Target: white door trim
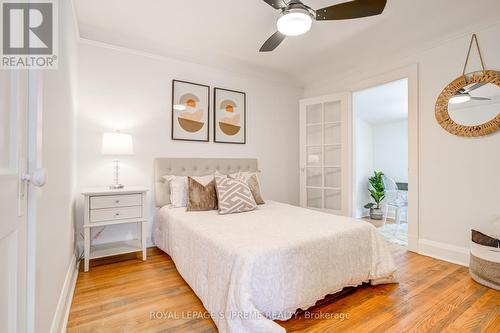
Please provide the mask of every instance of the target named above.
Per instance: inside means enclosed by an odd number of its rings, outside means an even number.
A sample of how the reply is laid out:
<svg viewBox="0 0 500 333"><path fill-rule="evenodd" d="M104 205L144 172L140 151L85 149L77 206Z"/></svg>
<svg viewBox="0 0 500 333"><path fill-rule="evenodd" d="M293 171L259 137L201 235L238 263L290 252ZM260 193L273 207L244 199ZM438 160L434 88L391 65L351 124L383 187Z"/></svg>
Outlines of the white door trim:
<svg viewBox="0 0 500 333"><path fill-rule="evenodd" d="M396 69L389 72L366 79L352 85L350 89L351 93L379 85L406 78L408 79L408 142L409 146L408 153L408 168L409 166L408 179L410 184L408 194L409 205L408 214L408 249L414 252L418 252L419 227L419 135L418 80L418 65L414 64L408 66ZM351 173L351 184L353 184L355 173L353 169L355 165L355 154L352 154L350 167ZM352 129L351 130L351 143L354 150L355 143ZM356 189L351 186L351 197L355 199ZM351 119L350 123L353 124L353 113L351 108L350 115ZM351 211L354 211L352 206L357 200L351 200Z"/></svg>

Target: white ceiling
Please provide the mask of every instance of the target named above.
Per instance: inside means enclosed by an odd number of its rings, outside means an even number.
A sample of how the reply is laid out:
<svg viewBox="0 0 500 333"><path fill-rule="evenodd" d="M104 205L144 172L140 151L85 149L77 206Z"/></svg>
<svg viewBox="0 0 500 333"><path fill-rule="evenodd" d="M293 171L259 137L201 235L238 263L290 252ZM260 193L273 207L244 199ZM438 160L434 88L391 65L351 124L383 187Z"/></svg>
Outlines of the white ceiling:
<svg viewBox="0 0 500 333"><path fill-rule="evenodd" d="M353 95L353 109L356 116L374 125L407 119L408 117L408 79L403 79L356 92Z"/></svg>
<svg viewBox="0 0 500 333"><path fill-rule="evenodd" d="M167 56L179 57L192 61L209 64L216 61L236 64L265 71L292 76L301 82L321 75L325 66L332 72L343 71L367 59L388 56L403 49L413 49L432 40L438 40L462 30L466 24L499 20L500 0L390 0L382 16L343 21L315 22L311 30L303 36L289 38L274 52L265 54L257 52L261 45L276 29L275 23L279 13L261 0L219 0L215 1L197 0L192 1L176 0L75 0L81 37L93 40ZM316 9L346 1L342 0L304 0L306 4Z"/></svg>

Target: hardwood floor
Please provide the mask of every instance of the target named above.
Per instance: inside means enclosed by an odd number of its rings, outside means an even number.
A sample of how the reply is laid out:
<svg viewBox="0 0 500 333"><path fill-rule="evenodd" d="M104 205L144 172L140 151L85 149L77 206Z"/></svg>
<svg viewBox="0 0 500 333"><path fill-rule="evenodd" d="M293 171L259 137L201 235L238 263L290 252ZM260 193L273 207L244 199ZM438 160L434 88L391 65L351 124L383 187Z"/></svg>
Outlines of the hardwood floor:
<svg viewBox="0 0 500 333"><path fill-rule="evenodd" d="M372 224L376 227L380 227L384 225L385 224L395 224L396 222L395 220L391 218L387 218L386 222L383 221L385 220L376 220L372 219L369 217L368 217L361 218L361 219ZM404 220L402 223L406 223Z"/></svg>
<svg viewBox="0 0 500 333"><path fill-rule="evenodd" d="M467 268L408 252L403 248L397 247L394 256L399 268L400 284L373 286L363 286L331 296L312 309L297 314L295 318L285 322L277 322L291 332L500 332L500 292L479 285L469 277ZM80 272L68 322L68 332L218 332L211 319L199 318L206 311L200 301L177 272L170 257L157 248L148 249L149 261L143 262L132 255L111 259L100 260L91 262L91 270L87 273Z"/></svg>

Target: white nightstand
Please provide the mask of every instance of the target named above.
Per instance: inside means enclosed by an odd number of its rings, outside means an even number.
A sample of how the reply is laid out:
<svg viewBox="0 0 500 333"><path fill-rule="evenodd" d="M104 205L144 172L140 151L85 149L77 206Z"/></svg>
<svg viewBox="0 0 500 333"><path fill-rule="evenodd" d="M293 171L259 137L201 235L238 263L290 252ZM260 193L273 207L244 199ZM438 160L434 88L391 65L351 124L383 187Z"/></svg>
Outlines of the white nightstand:
<svg viewBox="0 0 500 333"><path fill-rule="evenodd" d="M146 194L148 190L146 187L135 186L131 186L120 189L98 188L85 189L82 193L85 197L84 214L84 272L89 271L89 259L105 257L120 254L142 251L142 259L146 261L146 234L148 215L146 204ZM128 223L137 223L138 239L97 245L92 245L90 233L91 228Z"/></svg>

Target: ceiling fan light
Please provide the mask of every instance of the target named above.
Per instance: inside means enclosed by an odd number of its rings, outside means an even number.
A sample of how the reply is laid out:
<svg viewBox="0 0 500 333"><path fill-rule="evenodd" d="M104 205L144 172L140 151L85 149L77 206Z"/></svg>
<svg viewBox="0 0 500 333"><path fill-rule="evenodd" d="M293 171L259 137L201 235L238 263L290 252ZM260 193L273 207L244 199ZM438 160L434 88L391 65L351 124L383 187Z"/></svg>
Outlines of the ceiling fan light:
<svg viewBox="0 0 500 333"><path fill-rule="evenodd" d="M450 98L449 103L454 104L458 104L467 102L471 100L471 96L468 94L457 94Z"/></svg>
<svg viewBox="0 0 500 333"><path fill-rule="evenodd" d="M309 31L312 25L312 17L308 12L304 11L294 11L292 12L286 12L278 19L277 24L278 31L287 36L296 36L301 35Z"/></svg>

